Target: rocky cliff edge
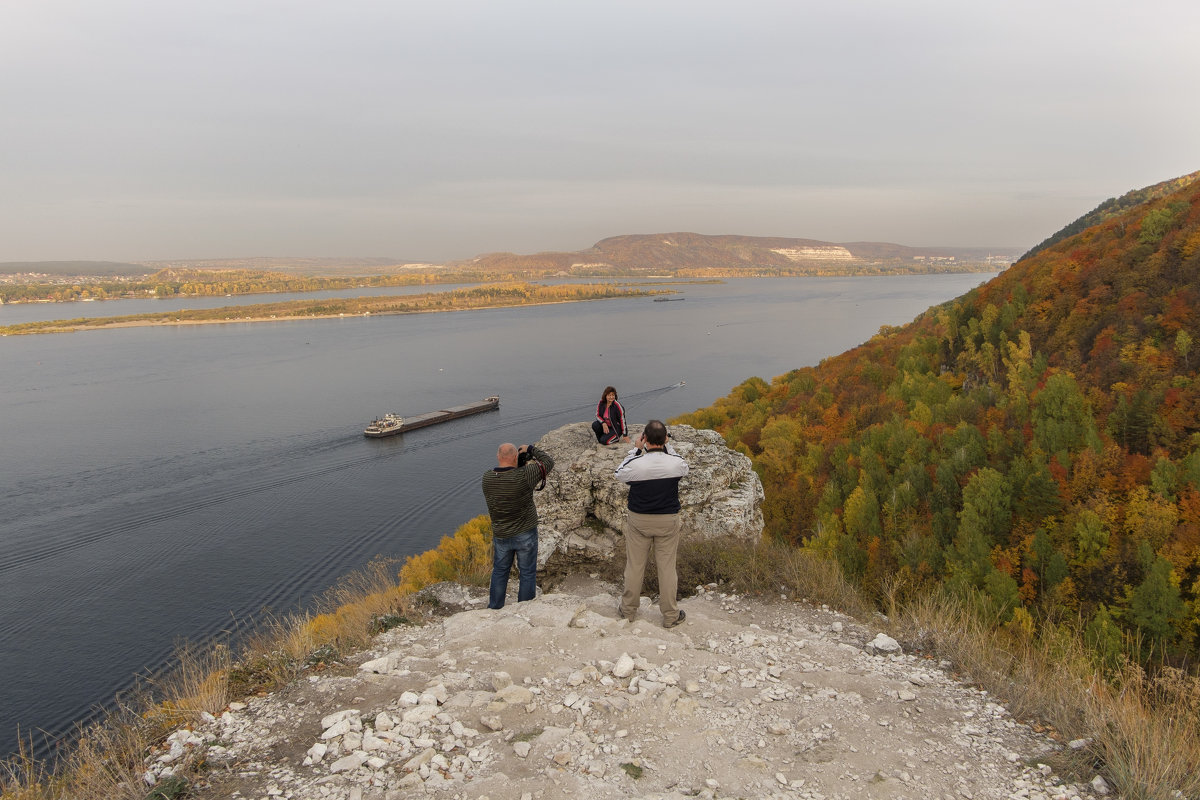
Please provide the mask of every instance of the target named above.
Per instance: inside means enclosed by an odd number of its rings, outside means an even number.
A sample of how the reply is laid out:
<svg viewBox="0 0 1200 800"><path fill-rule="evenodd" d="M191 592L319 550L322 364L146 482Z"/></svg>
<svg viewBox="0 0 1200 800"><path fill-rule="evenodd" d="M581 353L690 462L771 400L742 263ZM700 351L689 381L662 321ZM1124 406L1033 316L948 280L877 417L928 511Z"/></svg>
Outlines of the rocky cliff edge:
<svg viewBox="0 0 1200 800"><path fill-rule="evenodd" d="M648 597L633 622L617 615L618 589L586 566L620 557L626 488L611 476L628 447L598 448L586 423L552 431L538 444L557 459L544 491L538 494L543 565L558 566L567 576L533 601L487 610L486 590L440 583L417 596L443 617L383 633L343 668L306 676L271 695L248 699L173 735L146 760L145 782L153 786L187 763L205 762L206 785L193 785L190 797L284 800L402 800L419 797L465 800L552 800L580 798L833 800L837 798L919 798L923 800L1066 800L1108 793L1101 778L1080 785L1061 780L1045 762L1059 746L1013 718L992 697L955 679L949 665L904 652L899 643L828 608L798 602L737 596L710 584L682 601L687 621L667 631ZM762 532L762 488L747 459L727 449L716 433L674 426L674 447L689 460L690 474L680 485L686 536L757 538Z"/></svg>
<svg viewBox="0 0 1200 800"><path fill-rule="evenodd" d="M1019 722L988 694L957 681L947 665L909 654L887 637L825 607L742 597L707 586L683 602L688 621L665 631L645 599L637 621L619 620L615 608L617 587L577 574L538 599L488 611L485 591L442 584L432 590L443 606L467 608L435 623L382 633L345 674L311 675L267 697L253 698L172 737L162 751L148 758L149 779L161 779L179 759L203 752L210 782L195 797L325 800L402 800L419 797L465 800L556 800L570 798L772 798L780 800L832 800L836 798L919 798L923 800L1063 800L1094 797L1107 787L1062 781L1045 762L1058 745Z"/></svg>

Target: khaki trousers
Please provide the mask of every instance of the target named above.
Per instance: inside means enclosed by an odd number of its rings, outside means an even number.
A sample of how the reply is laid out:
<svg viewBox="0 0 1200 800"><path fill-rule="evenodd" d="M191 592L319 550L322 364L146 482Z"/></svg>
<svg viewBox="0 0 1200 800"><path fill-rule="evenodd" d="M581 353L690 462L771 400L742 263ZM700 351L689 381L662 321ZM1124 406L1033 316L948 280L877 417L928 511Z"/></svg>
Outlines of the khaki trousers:
<svg viewBox="0 0 1200 800"><path fill-rule="evenodd" d="M639 608L642 585L649 555L652 549L658 574L659 592L659 603L664 625L673 625L678 618L676 557L682 526L679 514L644 514L628 512L623 529L626 551L626 562L624 578L624 590L620 605L621 614L627 618L633 618Z"/></svg>

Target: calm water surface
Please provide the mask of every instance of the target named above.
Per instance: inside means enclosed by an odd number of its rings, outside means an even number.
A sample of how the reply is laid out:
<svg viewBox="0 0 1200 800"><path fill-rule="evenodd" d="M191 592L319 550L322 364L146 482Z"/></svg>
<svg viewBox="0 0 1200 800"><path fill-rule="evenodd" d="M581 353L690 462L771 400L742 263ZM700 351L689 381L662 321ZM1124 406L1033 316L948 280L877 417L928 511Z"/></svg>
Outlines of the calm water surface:
<svg viewBox="0 0 1200 800"><path fill-rule="evenodd" d="M165 665L178 639L201 639L241 626L267 609L293 611L377 554L400 557L421 552L485 509L477 484L501 441L530 442L557 426L588 419L604 385L616 385L632 419L665 418L710 404L748 376L772 377L864 342L883 324L898 324L991 278L979 274L872 278L749 280L683 287L685 302L655 303L646 298L487 311L105 331L0 338L0 508L0 753L14 750L17 728L56 737L129 684L133 674ZM501 395L500 410L378 441L360 435L365 423L382 412L419 413L488 396Z"/></svg>

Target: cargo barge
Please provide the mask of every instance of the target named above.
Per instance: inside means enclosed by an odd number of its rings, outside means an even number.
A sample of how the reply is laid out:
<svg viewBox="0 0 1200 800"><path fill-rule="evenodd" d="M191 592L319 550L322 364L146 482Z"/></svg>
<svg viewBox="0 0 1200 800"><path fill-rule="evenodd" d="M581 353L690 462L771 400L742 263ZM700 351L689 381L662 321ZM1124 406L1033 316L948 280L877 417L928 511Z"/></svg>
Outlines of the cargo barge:
<svg viewBox="0 0 1200 800"><path fill-rule="evenodd" d="M372 421L364 430L364 435L373 438L387 437L408 431L496 409L499 405L499 396L488 396L485 400L410 417L389 413Z"/></svg>

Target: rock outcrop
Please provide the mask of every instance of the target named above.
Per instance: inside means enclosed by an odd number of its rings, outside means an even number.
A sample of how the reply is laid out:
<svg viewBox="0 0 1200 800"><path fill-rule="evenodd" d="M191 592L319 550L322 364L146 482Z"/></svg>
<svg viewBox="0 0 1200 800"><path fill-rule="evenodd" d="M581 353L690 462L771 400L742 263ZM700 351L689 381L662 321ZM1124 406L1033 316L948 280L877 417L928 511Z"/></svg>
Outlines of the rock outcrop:
<svg viewBox="0 0 1200 800"><path fill-rule="evenodd" d="M545 489L535 495L539 517L539 569L548 567L557 571L570 571L600 562L609 563L624 550L622 527L626 514L627 486L614 479L614 472L632 446L604 447L597 444L588 422L561 427L545 435L536 445L554 456L557 465L548 477ZM757 541L763 529L762 503L764 498L762 485L748 457L729 449L717 432L680 425L670 427L672 447L689 462L689 474L679 484L685 540L729 537ZM641 433L642 425L630 425L630 436L635 439Z"/></svg>

